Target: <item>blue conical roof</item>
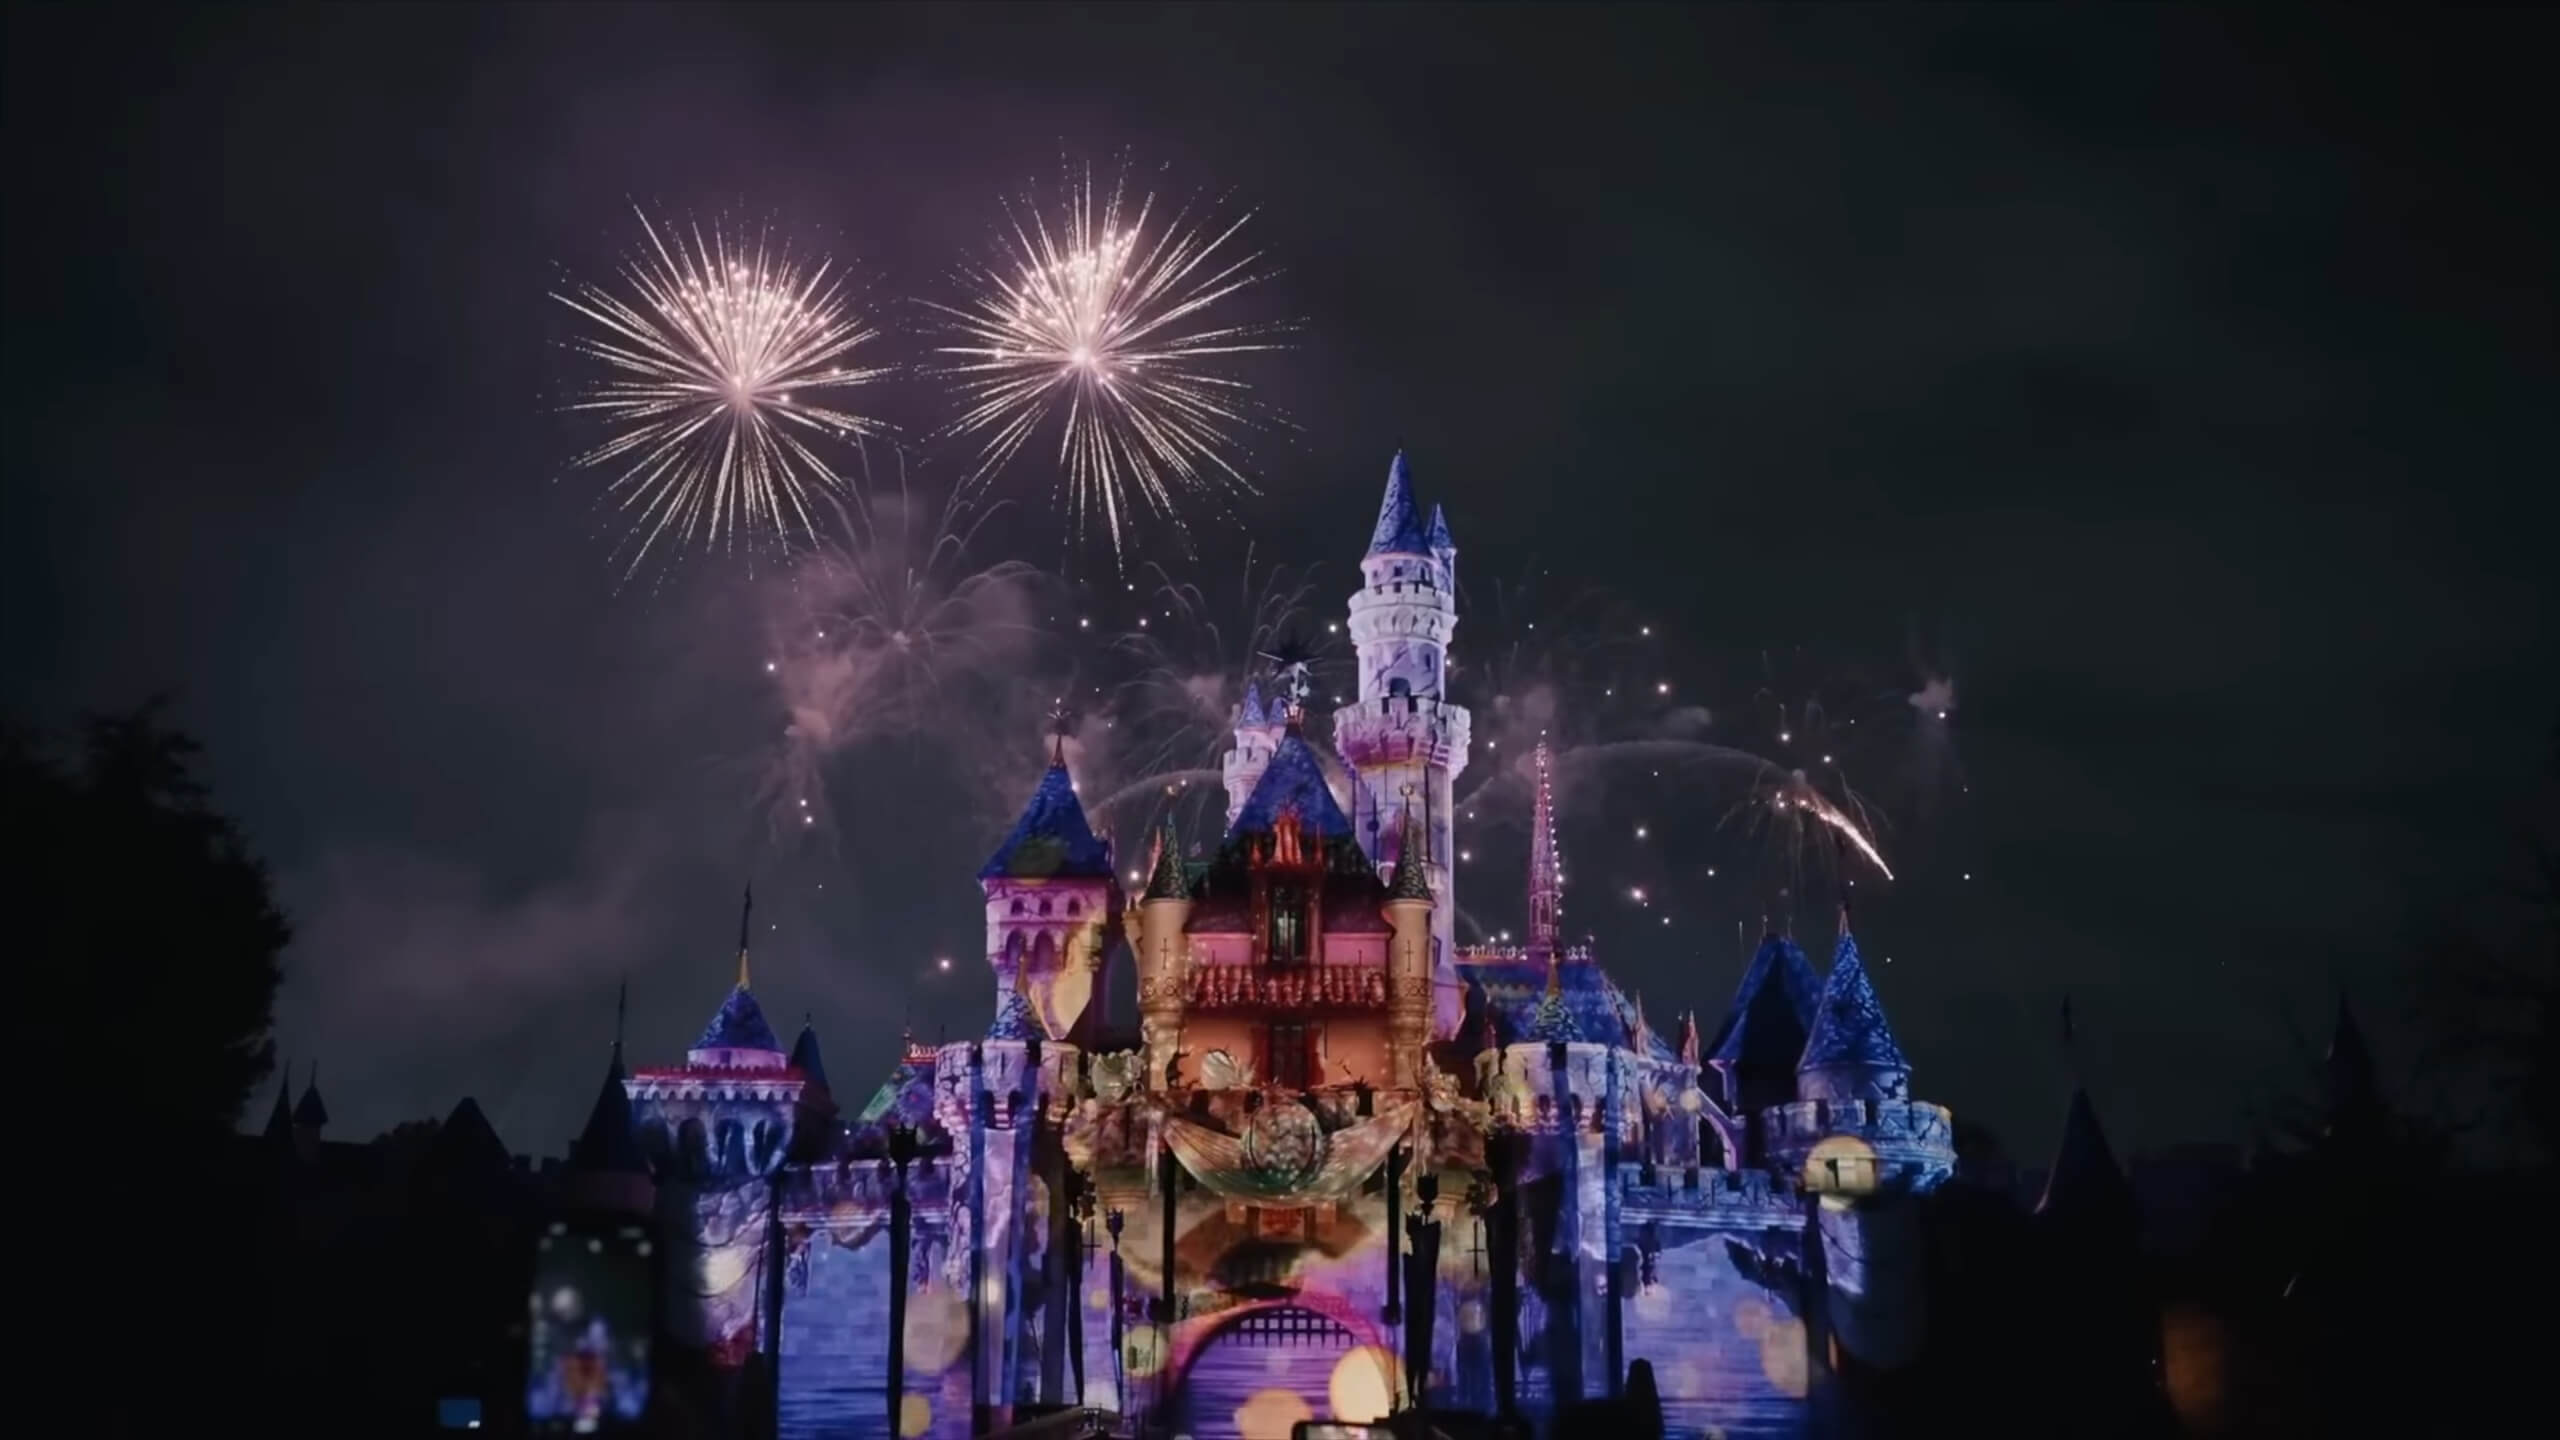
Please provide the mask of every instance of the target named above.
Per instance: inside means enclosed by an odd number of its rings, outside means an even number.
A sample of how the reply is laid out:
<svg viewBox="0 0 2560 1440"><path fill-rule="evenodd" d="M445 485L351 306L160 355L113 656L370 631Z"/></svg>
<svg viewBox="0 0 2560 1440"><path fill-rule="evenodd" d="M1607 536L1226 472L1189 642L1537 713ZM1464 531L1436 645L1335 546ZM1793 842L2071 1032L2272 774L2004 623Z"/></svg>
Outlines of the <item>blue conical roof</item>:
<svg viewBox="0 0 2560 1440"><path fill-rule="evenodd" d="M1732 1066L1788 1066L1800 1059L1821 988L1803 952L1791 939L1773 932L1765 936L1736 990L1734 1001L1705 1056L1709 1062Z"/></svg>
<svg viewBox="0 0 2560 1440"><path fill-rule="evenodd" d="M1833 967L1822 991L1799 1071L1845 1066L1862 1066L1907 1071L1909 1066L1893 1037L1853 936L1844 929L1838 941Z"/></svg>
<svg viewBox="0 0 2560 1440"><path fill-rule="evenodd" d="M1303 834L1312 842L1353 838L1352 825L1335 800L1318 753L1295 730L1284 736L1230 828L1229 835L1269 833L1280 815L1294 808Z"/></svg>
<svg viewBox="0 0 2560 1440"><path fill-rule="evenodd" d="M801 1073L807 1085L820 1089L828 1088L818 1038L815 1032L813 1020L804 1017L804 1024L790 1052L790 1066Z"/></svg>
<svg viewBox="0 0 2560 1440"><path fill-rule="evenodd" d="M1368 554L1426 554L1428 544L1422 516L1414 496L1407 456L1399 450L1392 463L1384 496Z"/></svg>
<svg viewBox="0 0 2560 1440"><path fill-rule="evenodd" d="M1094 834L1077 798L1065 764L1052 762L1008 836L981 868L979 878L1108 878L1112 872L1108 846Z"/></svg>
<svg viewBox="0 0 2560 1440"><path fill-rule="evenodd" d="M285 1065L279 1087L264 1133L269 1139L291 1139L292 1123L290 1103L290 1066Z"/></svg>
<svg viewBox="0 0 2560 1440"><path fill-rule="evenodd" d="M1442 506L1436 503L1432 507L1427 532L1427 543L1435 553L1454 550L1454 541Z"/></svg>
<svg viewBox="0 0 2560 1440"><path fill-rule="evenodd" d="M1258 727L1267 723L1258 682L1248 681L1236 722L1239 727Z"/></svg>
<svg viewBox="0 0 2560 1440"><path fill-rule="evenodd" d="M700 1050L723 1049L758 1050L780 1053L781 1045L747 986L742 984L733 988L692 1048Z"/></svg>

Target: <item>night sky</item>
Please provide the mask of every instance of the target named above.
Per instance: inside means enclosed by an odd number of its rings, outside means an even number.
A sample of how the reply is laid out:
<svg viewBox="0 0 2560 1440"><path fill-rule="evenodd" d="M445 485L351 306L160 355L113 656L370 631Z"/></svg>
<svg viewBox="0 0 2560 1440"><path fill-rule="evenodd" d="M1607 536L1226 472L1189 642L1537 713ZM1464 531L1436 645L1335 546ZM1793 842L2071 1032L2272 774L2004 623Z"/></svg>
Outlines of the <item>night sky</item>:
<svg viewBox="0 0 2560 1440"><path fill-rule="evenodd" d="M1542 603L1658 625L1662 671L1737 744L1758 696L1849 690L1926 751L1871 762L1899 884L1860 887L1859 929L1920 1088L2040 1160L2070 1083L2057 1012L2071 995L2088 1079L2120 1146L2245 1136L2254 1107L2303 1080L2336 985L2369 1015L2394 1084L2414 1078L2403 1000L2413 931L2487 885L2560 710L2551 628L2554 165L2540 146L2550 28L2523 13L2232 19L2143 7L1760 11L843 8L650 10L555 6L129 17L13 6L8 22L7 491L0 597L10 707L48 722L166 690L276 878L298 932L276 1018L283 1057L319 1065L338 1133L357 1138L477 1095L513 1149L556 1154L592 1095L626 977L635 1061L675 1059L728 984L738 886L757 879L756 988L785 1034L813 1012L840 1089L868 1093L900 1031L969 1033L989 1014L973 872L1041 763L1035 716L987 755L895 735L829 757L827 833L772 839L753 782L783 720L762 660L773 577L714 559L621 587L564 419L561 275L599 276L634 238L631 210L749 213L847 260L897 324L989 235L1003 198L1076 156L1233 199L1282 274L1251 302L1305 329L1252 375L1302 429L1257 450L1268 494L1167 569L1230 596L1240 560L1315 568L1316 621L1337 616L1397 446L1456 525L1467 592L1458 659L1522 638ZM1631 824L1710 832L1727 801L1649 793L1639 772L1568 786L1569 913L1659 1021L1690 1005L1712 1026L1740 970L1733 929L1769 905L1768 858L1727 832L1676 858L1631 841ZM979 548L1108 584L1108 552L1069 547L1029 467ZM1510 861L1463 873L1461 897L1488 927L1521 922ZM934 388L899 381L875 408L915 436L942 417ZM1949 676L1960 704L1933 740L1902 695ZM951 478L949 452L922 446L910 470L925 491Z"/></svg>

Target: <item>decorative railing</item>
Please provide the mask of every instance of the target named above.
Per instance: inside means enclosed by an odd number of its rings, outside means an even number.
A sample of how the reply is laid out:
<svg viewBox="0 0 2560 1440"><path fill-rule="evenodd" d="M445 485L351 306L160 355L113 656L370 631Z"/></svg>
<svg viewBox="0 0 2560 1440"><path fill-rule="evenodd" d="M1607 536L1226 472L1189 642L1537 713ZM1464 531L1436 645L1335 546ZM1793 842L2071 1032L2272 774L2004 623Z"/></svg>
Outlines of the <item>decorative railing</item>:
<svg viewBox="0 0 2560 1440"><path fill-rule="evenodd" d="M1643 1184L1640 1165L1627 1164L1620 1167L1620 1214L1629 1223L1660 1219L1726 1220L1754 1224L1785 1224L1800 1220L1802 1212L1801 1190L1787 1177L1760 1170L1686 1169L1657 1168L1654 1185Z"/></svg>
<svg viewBox="0 0 2560 1440"><path fill-rule="evenodd" d="M1291 967L1269 967L1242 965L1204 965L1189 971L1183 999L1188 1008L1209 1011L1232 1008L1306 1009L1383 1006L1387 997L1385 969L1372 965L1321 964Z"/></svg>

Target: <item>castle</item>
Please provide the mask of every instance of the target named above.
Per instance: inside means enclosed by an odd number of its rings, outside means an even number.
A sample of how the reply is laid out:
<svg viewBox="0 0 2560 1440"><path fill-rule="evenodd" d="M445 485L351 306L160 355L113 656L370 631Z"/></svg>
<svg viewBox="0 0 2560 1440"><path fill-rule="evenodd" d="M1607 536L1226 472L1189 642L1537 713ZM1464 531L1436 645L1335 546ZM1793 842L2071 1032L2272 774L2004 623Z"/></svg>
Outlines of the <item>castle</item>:
<svg viewBox="0 0 2560 1440"><path fill-rule="evenodd" d="M1300 1418L1363 1419L1414 1403L1539 1415L1619 1388L1633 1359L1650 1361L1672 1434L1804 1434L1822 1377L1846 1363L1891 1369L1917 1347L1921 1250L1913 1202L1954 1170L1950 1113L1917 1097L1844 913L1825 975L1784 932L1765 936L1719 1023L1655 1026L1564 929L1548 755L1538 752L1525 944L1457 945L1452 786L1469 761L1470 716L1445 690L1456 613L1456 547L1441 509L1423 510L1399 455L1348 607L1359 692L1332 714L1327 755L1299 666L1248 693L1236 718L1225 833L1190 846L1167 825L1129 889L1056 754L1016 823L980 870L995 1005L983 1036L907 1051L867 1104L839 1111L811 1031L786 1052L751 991L742 938L738 979L683 1064L609 1074L576 1161L597 1179L647 1172L668 1249L670 1338L722 1373L760 1378L780 1436L968 1436L1042 1405L1084 1402L1140 1417L1167 1436L1284 1436ZM1135 1033L1104 1016L1107 966L1135 966Z"/></svg>

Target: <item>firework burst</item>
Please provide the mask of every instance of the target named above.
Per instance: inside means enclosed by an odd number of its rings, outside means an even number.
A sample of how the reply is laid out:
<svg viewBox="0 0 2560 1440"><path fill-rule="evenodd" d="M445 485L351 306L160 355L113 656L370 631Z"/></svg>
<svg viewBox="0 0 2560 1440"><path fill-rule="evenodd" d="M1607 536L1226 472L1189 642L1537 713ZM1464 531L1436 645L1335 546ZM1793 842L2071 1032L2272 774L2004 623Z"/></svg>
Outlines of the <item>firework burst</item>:
<svg viewBox="0 0 2560 1440"><path fill-rule="evenodd" d="M902 490L858 510L848 541L823 548L772 589L766 668L788 722L763 780L763 800L777 832L828 827L826 768L832 757L870 742L891 739L926 740L957 757L1011 757L1026 695L1038 688L1046 620L1055 607L1048 576L1019 560L980 566L968 554L976 528L961 505L913 504ZM975 777L1000 790L1007 772Z"/></svg>
<svg viewBox="0 0 2560 1440"><path fill-rule="evenodd" d="M1242 437L1268 418L1228 367L1241 355L1278 349L1285 326L1227 323L1222 310L1228 299L1269 277L1258 255L1233 242L1251 215L1203 225L1186 209L1158 222L1153 196L1130 202L1123 181L1101 191L1089 172L1068 182L1062 204L1045 213L1035 199L1013 207L994 263L963 273L970 297L958 306L931 304L948 324L943 370L958 386L963 408L945 432L977 442L971 483L987 481L1041 434L1055 428L1062 497L1078 535L1098 524L1121 559L1130 528L1143 514L1180 521L1176 497L1222 502L1255 489L1244 468Z"/></svg>
<svg viewBox="0 0 2560 1440"><path fill-rule="evenodd" d="M715 229L660 227L641 214L646 244L621 266L612 285L580 284L553 295L586 325L569 345L603 371L563 408L602 421L611 434L573 459L575 467L612 472L605 494L628 520L626 579L661 541L818 543L817 510L843 498L850 488L818 447L876 434L881 426L843 407L845 393L885 372L853 362L854 353L880 333L853 311L842 281L827 262L804 265L760 235L751 240Z"/></svg>

